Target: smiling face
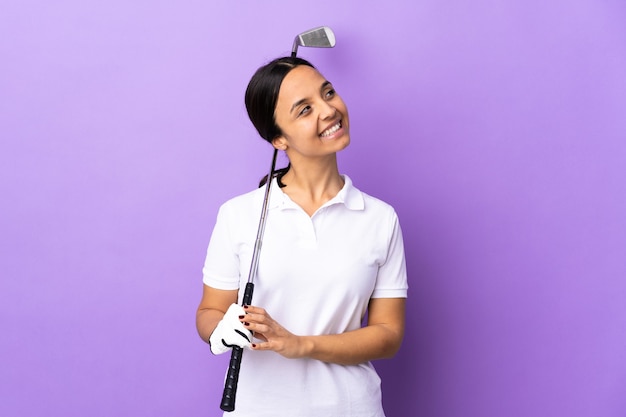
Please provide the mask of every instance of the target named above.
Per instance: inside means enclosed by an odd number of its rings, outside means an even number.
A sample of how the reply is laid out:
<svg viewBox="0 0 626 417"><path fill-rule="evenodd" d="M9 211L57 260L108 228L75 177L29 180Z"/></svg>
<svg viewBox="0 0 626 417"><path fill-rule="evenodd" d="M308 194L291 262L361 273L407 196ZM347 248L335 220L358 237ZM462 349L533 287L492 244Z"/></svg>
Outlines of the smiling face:
<svg viewBox="0 0 626 417"><path fill-rule="evenodd" d="M294 68L286 75L281 85L275 111L275 120L281 131L281 135L274 139L272 143L277 149L284 150L293 164L298 158L317 158L332 155L348 146L350 141L349 130L348 112L344 102L335 91L331 83L326 80L316 69L302 65Z"/></svg>

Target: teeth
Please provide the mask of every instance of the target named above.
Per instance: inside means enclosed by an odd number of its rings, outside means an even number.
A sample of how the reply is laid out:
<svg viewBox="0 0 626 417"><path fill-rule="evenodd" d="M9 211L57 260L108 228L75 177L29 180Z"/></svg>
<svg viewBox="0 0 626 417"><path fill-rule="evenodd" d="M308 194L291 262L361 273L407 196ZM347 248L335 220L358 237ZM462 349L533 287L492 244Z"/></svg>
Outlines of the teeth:
<svg viewBox="0 0 626 417"><path fill-rule="evenodd" d="M328 129L323 132L322 133L320 136L325 137L330 136L341 128L341 122L338 122L338 123Z"/></svg>

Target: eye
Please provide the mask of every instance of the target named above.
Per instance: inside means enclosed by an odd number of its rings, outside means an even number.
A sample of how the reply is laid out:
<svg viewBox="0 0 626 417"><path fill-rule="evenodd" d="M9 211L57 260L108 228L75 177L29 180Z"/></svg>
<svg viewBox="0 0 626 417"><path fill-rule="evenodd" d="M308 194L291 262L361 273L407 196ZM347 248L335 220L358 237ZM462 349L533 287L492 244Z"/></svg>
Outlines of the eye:
<svg viewBox="0 0 626 417"><path fill-rule="evenodd" d="M298 114L298 116L302 116L310 112L311 110L311 106L309 105L307 105L303 107Z"/></svg>
<svg viewBox="0 0 626 417"><path fill-rule="evenodd" d="M326 99L331 99L336 95L336 91L334 89L330 88L330 89L326 91L325 95Z"/></svg>

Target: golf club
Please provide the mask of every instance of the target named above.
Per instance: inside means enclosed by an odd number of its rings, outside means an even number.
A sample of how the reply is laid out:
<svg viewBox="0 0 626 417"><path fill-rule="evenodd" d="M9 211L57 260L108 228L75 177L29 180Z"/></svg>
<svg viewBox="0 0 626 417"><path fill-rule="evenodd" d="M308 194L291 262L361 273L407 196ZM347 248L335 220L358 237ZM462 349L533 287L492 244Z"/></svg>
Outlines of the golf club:
<svg viewBox="0 0 626 417"><path fill-rule="evenodd" d="M251 305L255 279L258 268L258 262L267 216L267 209L269 198L272 179L274 173L278 150L274 149L271 167L267 180L263 204L256 237L248 279L243 296L242 305ZM220 407L223 411L229 412L234 411L237 387L241 363L243 352L243 348L235 345L232 349L231 357L225 382L223 394ZM294 41L291 57L296 57L298 46L309 47L322 47L327 48L335 46L335 37L333 31L328 27L323 26L302 33L297 36Z"/></svg>
<svg viewBox="0 0 626 417"><path fill-rule="evenodd" d="M291 53L291 57L296 57L298 48L299 46L329 48L335 46L335 36L333 31L329 27L324 26L315 28L302 33L295 37Z"/></svg>

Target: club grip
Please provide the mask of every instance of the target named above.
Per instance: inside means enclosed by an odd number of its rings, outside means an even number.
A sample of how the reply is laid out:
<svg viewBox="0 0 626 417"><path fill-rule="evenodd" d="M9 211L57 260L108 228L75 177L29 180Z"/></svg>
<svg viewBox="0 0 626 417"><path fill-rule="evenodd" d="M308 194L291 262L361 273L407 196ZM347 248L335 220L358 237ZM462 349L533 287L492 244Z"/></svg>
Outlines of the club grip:
<svg viewBox="0 0 626 417"><path fill-rule="evenodd" d="M235 345L232 349L230 362L225 382L223 394L220 407L223 411L229 412L234 411L237 387L241 362L243 352L243 348Z"/></svg>
<svg viewBox="0 0 626 417"><path fill-rule="evenodd" d="M235 403L239 373L244 349L238 346L234 346L231 353L231 357L225 382L223 394L220 407L223 411L230 412L234 411L235 407ZM245 288L242 304L245 305L251 304L254 287L252 282L248 282Z"/></svg>
<svg viewBox="0 0 626 417"><path fill-rule="evenodd" d="M250 305L252 301L252 297L254 289L254 285L252 282L248 282L246 285L242 302L242 305L247 306L245 305Z"/></svg>

